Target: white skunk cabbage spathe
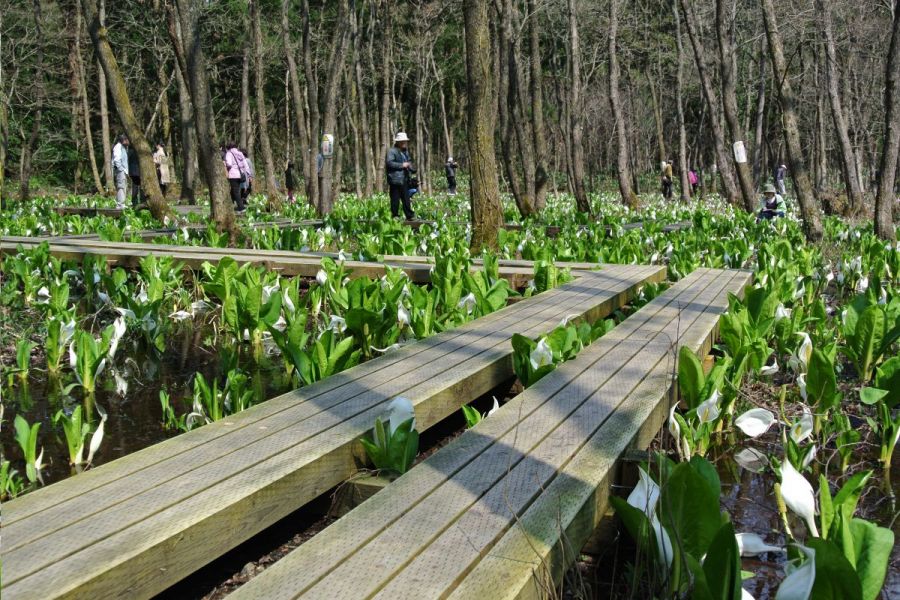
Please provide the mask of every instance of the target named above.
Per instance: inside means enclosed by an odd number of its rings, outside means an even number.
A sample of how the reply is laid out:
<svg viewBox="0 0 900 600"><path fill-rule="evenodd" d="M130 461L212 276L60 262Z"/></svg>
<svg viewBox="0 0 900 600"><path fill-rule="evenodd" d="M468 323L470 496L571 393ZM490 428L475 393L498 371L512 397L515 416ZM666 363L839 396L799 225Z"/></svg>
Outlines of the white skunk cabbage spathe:
<svg viewBox="0 0 900 600"><path fill-rule="evenodd" d="M737 533L735 536L741 557L752 557L767 552L784 552L783 548L766 544L760 536L754 533Z"/></svg>
<svg viewBox="0 0 900 600"><path fill-rule="evenodd" d="M803 519L812 535L819 538L819 534L815 522L815 504L814 493L811 485L793 466L788 459L781 464L781 493L785 503L788 508Z"/></svg>
<svg viewBox="0 0 900 600"><path fill-rule="evenodd" d="M627 503L632 506L644 512L648 517L653 518L656 506L660 496L660 488L652 479L642 466L639 470L639 481L627 498Z"/></svg>
<svg viewBox="0 0 900 600"><path fill-rule="evenodd" d="M542 338L538 343L535 349L531 352L529 357L532 368L536 370L546 365L549 365L553 363L553 357L551 349L547 343L545 338Z"/></svg>
<svg viewBox="0 0 900 600"><path fill-rule="evenodd" d="M415 428L415 416L413 404L410 400L402 396L398 396L389 403L387 408L389 424L389 430L388 434L392 435L395 430L404 422L413 418L413 428Z"/></svg>
<svg viewBox="0 0 900 600"><path fill-rule="evenodd" d="M758 437L766 432L776 421L774 414L769 410L762 408L754 408L745 412L735 419L734 424L746 435L752 438Z"/></svg>
<svg viewBox="0 0 900 600"><path fill-rule="evenodd" d="M696 410L697 417L701 423L708 423L713 421L718 418L720 411L718 404L719 398L718 390L714 390L710 398L699 405Z"/></svg>

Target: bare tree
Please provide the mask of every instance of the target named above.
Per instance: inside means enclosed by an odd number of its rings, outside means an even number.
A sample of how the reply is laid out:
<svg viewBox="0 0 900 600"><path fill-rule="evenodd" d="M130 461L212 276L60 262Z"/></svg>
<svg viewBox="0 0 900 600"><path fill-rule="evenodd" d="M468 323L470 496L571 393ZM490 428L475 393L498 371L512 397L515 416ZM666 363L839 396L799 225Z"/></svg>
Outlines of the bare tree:
<svg viewBox="0 0 900 600"><path fill-rule="evenodd" d="M568 0L567 11L569 30L569 75L570 79L569 122L569 128L571 148L571 156L572 186L577 208L581 212L590 214L591 210L590 204L584 184L584 155L582 114L584 109L582 98L581 51L575 0ZM613 4L617 0L611 0Z"/></svg>
<svg viewBox="0 0 900 600"><path fill-rule="evenodd" d="M682 95L683 91L683 61L684 51L681 30L680 16L678 10L677 3L673 2L673 10L676 28L677 63L676 70L676 105L679 136L679 154L678 152L681 190L681 200L685 202L689 201L691 197L691 187L688 174L689 166L687 152L687 139Z"/></svg>
<svg viewBox="0 0 900 600"><path fill-rule="evenodd" d="M629 148L629 143L619 88L619 70L617 50L618 10L619 0L610 0L609 25L609 98L617 135L617 170L620 194L624 205L637 207L637 198L632 190L631 183Z"/></svg>
<svg viewBox="0 0 900 600"><path fill-rule="evenodd" d="M46 93L44 75L44 49L45 39L42 31L43 21L41 14L41 0L33 0L33 14L36 33L35 37L36 41L35 79L34 83L35 105L31 131L22 149L20 176L20 201L28 201L30 194L30 182L32 167L33 155L40 133Z"/></svg>
<svg viewBox="0 0 900 600"><path fill-rule="evenodd" d="M337 99L343 73L343 61L349 41L349 28L339 25L335 29L332 41L331 53L328 64L327 75L324 87L325 93L323 105L324 106L322 122L325 134L335 135L337 128L337 118L338 112ZM324 160L319 180L319 191L317 208L318 214L322 215L330 213L334 204L333 183L334 172L341 173L335 169L336 158L332 160ZM347 0L338 0L338 12L337 23L342 24L346 22L349 9Z"/></svg>
<svg viewBox="0 0 900 600"><path fill-rule="evenodd" d="M730 15L726 15L725 0L716 0L716 26L719 52L720 76L724 115L734 144L744 144L744 131L739 121L735 81L736 58L732 42L734 22L734 9L733 0ZM745 209L749 212L753 212L755 208L755 197L752 178L745 150L740 157L738 152L732 152L732 157L737 174Z"/></svg>
<svg viewBox="0 0 900 600"><path fill-rule="evenodd" d="M780 35L778 29L773 0L760 0L762 8L776 88L781 104L783 125L791 172L807 239L811 241L817 241L822 238L821 210L815 198L804 158L797 119L794 109L794 96L791 84L787 74L787 67Z"/></svg>
<svg viewBox="0 0 900 600"><path fill-rule="evenodd" d="M132 145L137 153L141 172L149 174L156 173L151 148L137 119L129 97L125 81L108 40L106 28L100 25L97 0L81 0L89 33L106 76L116 110ZM162 194L157 178L153 176L142 177L141 188L146 192L150 210L154 217L161 221L169 214L170 210Z"/></svg>
<svg viewBox="0 0 900 600"><path fill-rule="evenodd" d="M265 169L264 187L266 191L268 208L273 211L279 210L282 203L277 183L274 159L269 134L268 117L265 92L265 62L263 56L263 44L259 0L250 0L250 7L253 37L254 75L257 110L258 131Z"/></svg>
<svg viewBox="0 0 900 600"><path fill-rule="evenodd" d="M693 51L699 78L708 113L708 121L712 130L717 167L726 199L733 204L740 205L740 197L734 178L730 154L726 148L724 134L721 124L718 97L714 90L711 77L707 69L706 53L701 40L690 3L686 0L679 0L686 27Z"/></svg>
<svg viewBox="0 0 900 600"><path fill-rule="evenodd" d="M202 0L173 0L169 0L167 6L169 34L181 73L184 78L191 96L200 169L210 192L210 213L218 229L235 233L234 206L228 195L225 169L218 149L216 128L212 110L206 60L201 41L200 15L203 9Z"/></svg>

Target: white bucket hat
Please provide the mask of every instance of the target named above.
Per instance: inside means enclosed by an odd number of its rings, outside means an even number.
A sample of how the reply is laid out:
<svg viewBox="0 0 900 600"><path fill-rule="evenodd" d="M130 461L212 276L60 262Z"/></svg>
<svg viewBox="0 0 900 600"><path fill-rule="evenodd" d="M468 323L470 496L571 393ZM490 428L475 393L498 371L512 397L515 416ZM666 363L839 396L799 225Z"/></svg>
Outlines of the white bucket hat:
<svg viewBox="0 0 900 600"><path fill-rule="evenodd" d="M394 139L394 142L398 142L409 141L409 138L405 132L401 131L396 134L396 135Z"/></svg>

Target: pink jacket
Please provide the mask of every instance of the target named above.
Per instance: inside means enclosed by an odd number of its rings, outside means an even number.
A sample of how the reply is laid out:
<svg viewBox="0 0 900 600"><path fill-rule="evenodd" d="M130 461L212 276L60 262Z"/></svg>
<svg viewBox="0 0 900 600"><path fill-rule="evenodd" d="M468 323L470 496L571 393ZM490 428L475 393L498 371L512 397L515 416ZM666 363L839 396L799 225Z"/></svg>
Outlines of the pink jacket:
<svg viewBox="0 0 900 600"><path fill-rule="evenodd" d="M224 163L227 170L227 179L241 179L241 173L248 174L249 170L244 156L237 148L226 150Z"/></svg>

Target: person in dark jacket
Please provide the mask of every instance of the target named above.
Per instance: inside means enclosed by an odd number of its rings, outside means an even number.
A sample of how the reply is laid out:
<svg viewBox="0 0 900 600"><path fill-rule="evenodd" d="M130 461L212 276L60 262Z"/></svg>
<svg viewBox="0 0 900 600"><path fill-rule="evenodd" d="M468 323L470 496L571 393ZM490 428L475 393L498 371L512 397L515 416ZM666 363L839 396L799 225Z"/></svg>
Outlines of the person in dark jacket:
<svg viewBox="0 0 900 600"><path fill-rule="evenodd" d="M775 183L777 187L779 194L783 196L786 195L785 179L786 177L787 169L786 165L782 164L776 169L775 176Z"/></svg>
<svg viewBox="0 0 900 600"><path fill-rule="evenodd" d="M287 192L287 198L289 202L294 203L294 191L295 185L293 169L294 169L293 161L288 161L287 166L285 173L285 185Z"/></svg>
<svg viewBox="0 0 900 600"><path fill-rule="evenodd" d="M415 217L411 207L408 185L410 174L415 172L408 151L408 145L409 139L406 133L401 131L396 134L393 147L388 151L385 162L385 170L389 187L391 213L394 218L398 218L401 202L407 220L411 220Z"/></svg>
<svg viewBox="0 0 900 600"><path fill-rule="evenodd" d="M455 195L457 192L456 175L456 171L458 167L458 163L455 162L452 156L449 156L445 165L445 171L448 187L448 191L451 195Z"/></svg>
<svg viewBox="0 0 900 600"><path fill-rule="evenodd" d="M133 146L128 146L128 173L132 183L132 195L131 193L132 206L135 207L143 201L143 192L141 188L141 178L140 165L138 155Z"/></svg>

